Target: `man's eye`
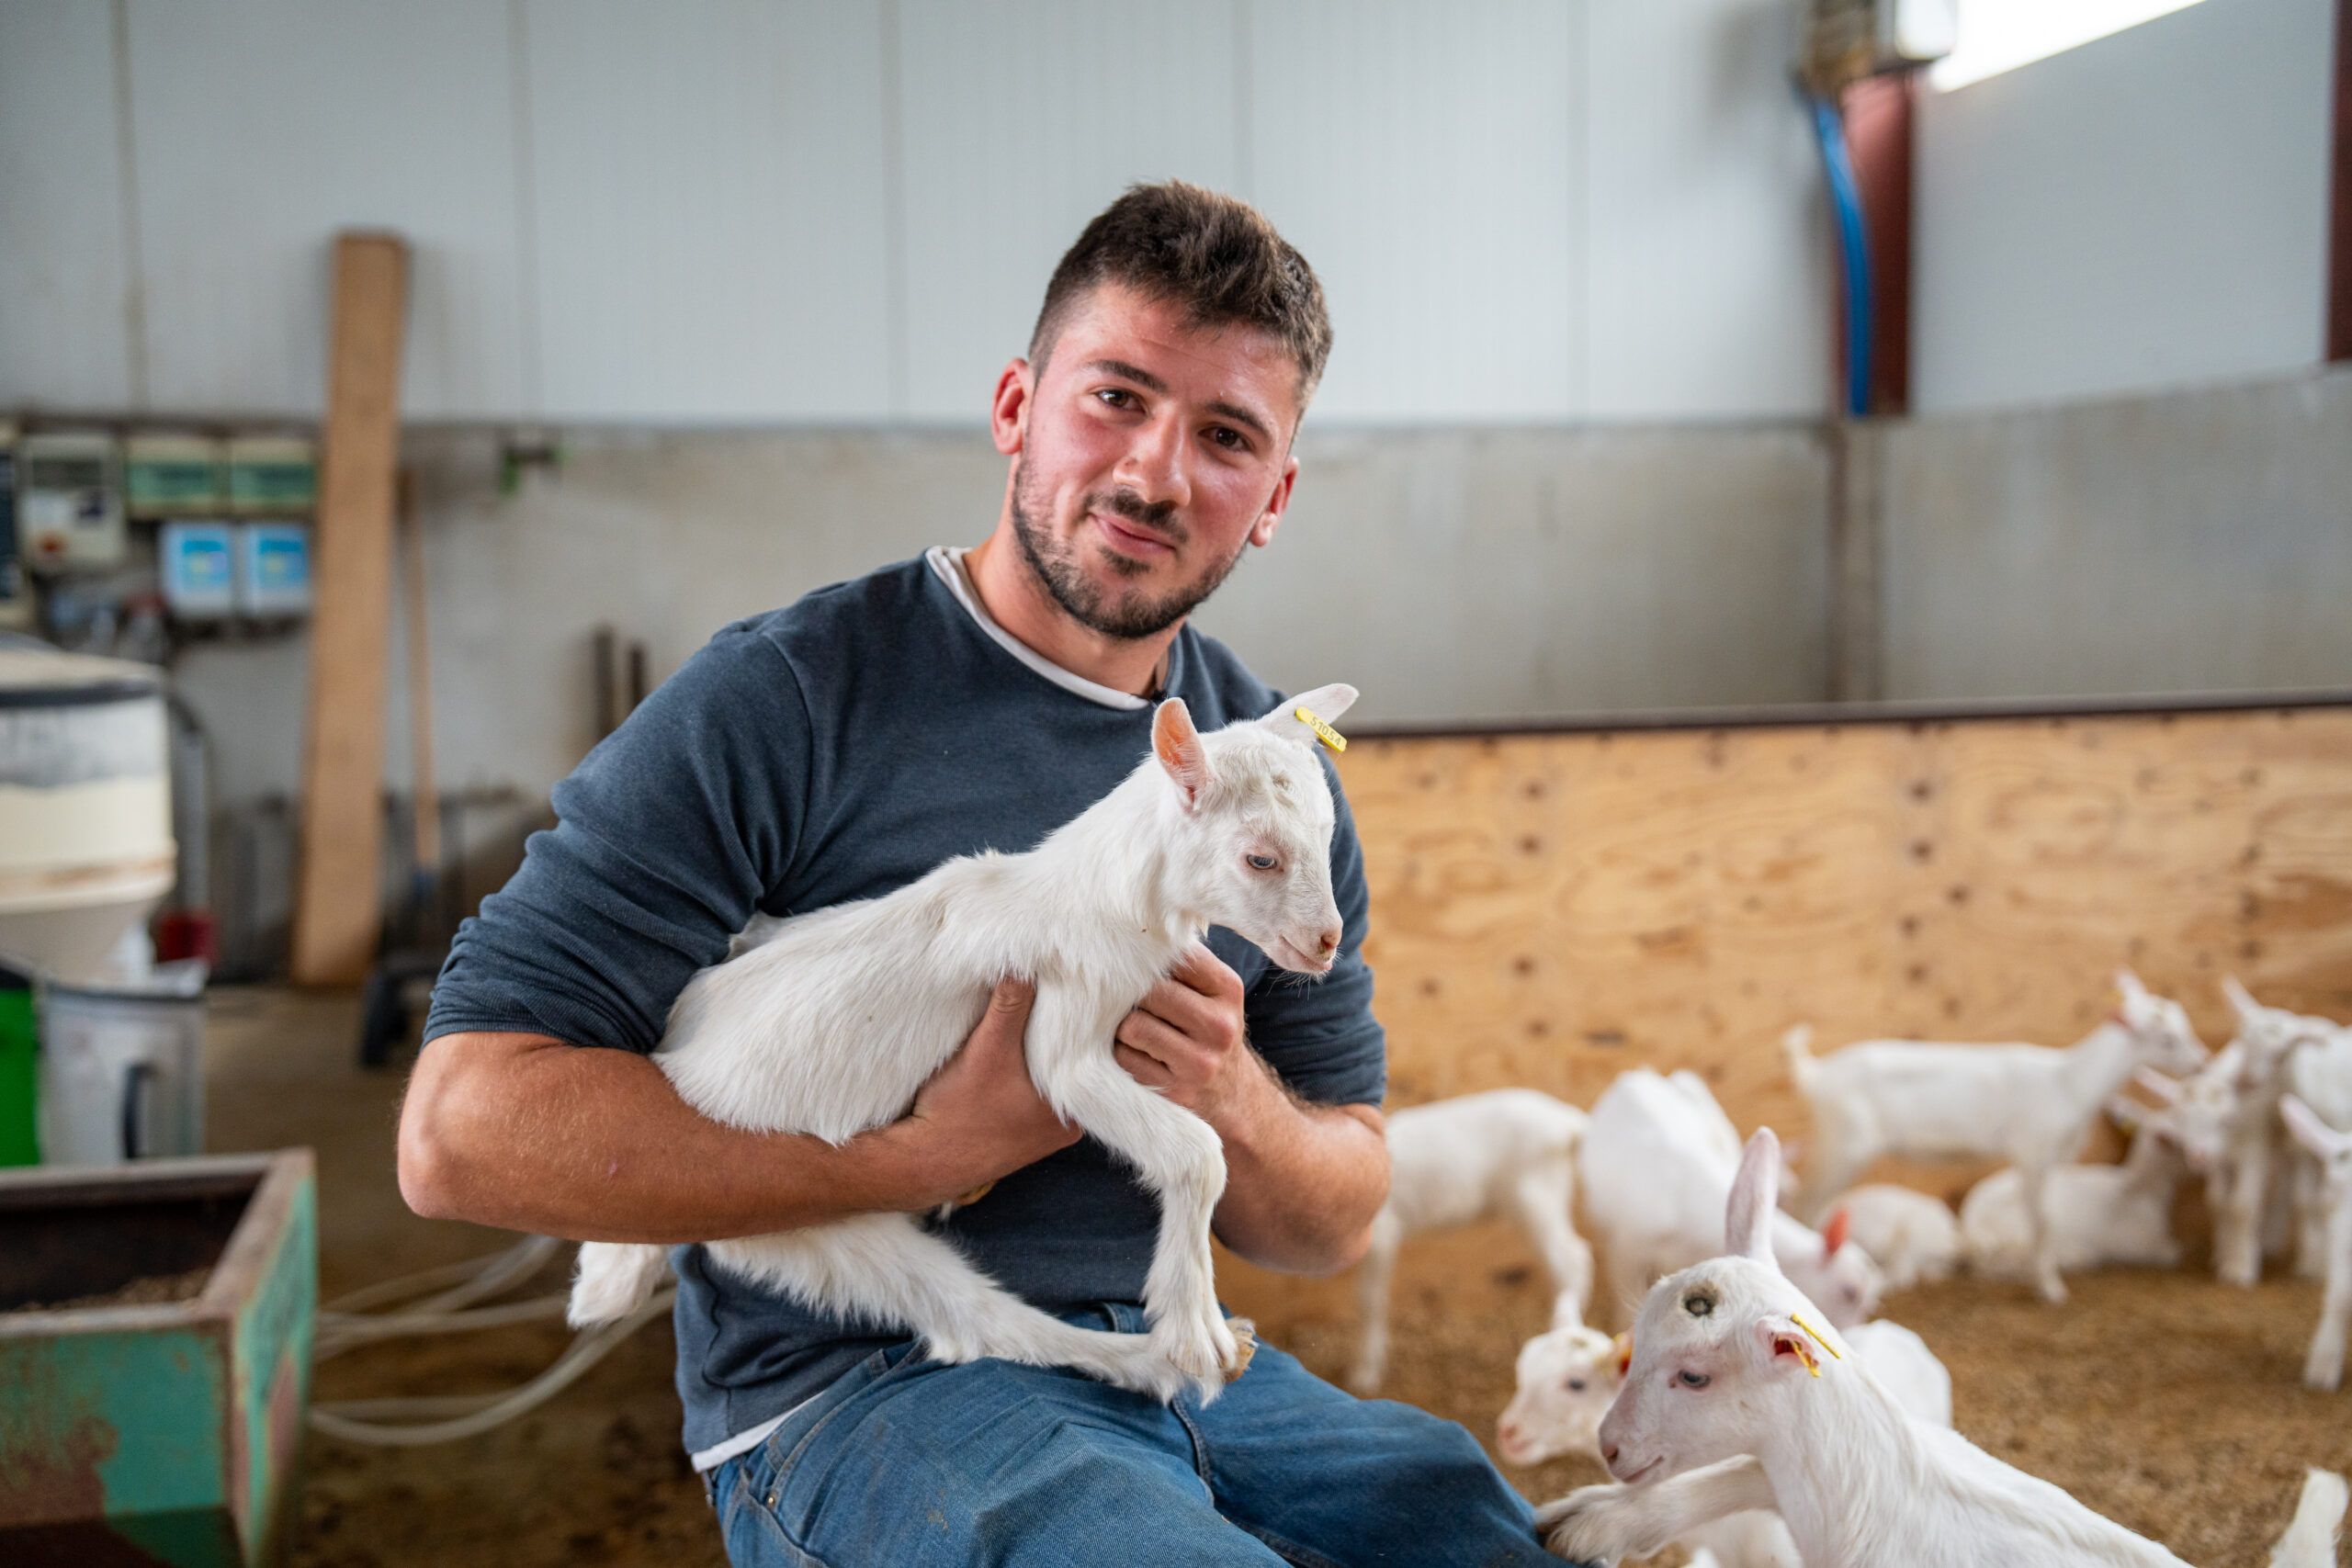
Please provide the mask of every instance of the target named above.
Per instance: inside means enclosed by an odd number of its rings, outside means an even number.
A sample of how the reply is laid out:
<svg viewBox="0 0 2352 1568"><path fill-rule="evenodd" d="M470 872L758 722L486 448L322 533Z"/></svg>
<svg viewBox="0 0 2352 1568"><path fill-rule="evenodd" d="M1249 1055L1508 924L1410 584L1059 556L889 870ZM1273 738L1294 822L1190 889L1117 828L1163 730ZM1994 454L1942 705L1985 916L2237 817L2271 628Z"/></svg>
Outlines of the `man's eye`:
<svg viewBox="0 0 2352 1568"><path fill-rule="evenodd" d="M1247 446L1247 438L1239 432L1229 427L1212 427L1208 434L1212 441L1229 450L1245 450Z"/></svg>
<svg viewBox="0 0 2352 1568"><path fill-rule="evenodd" d="M1678 1373L1680 1382L1689 1387L1696 1389L1707 1386L1711 1382L1711 1378L1705 1374L1686 1371Z"/></svg>
<svg viewBox="0 0 2352 1568"><path fill-rule="evenodd" d="M1134 394L1123 389L1108 388L1100 389L1094 394L1098 400L1109 406L1125 410L1135 405Z"/></svg>
<svg viewBox="0 0 2352 1568"><path fill-rule="evenodd" d="M1271 871L1276 868L1278 862L1274 856L1252 853L1247 857L1248 863L1253 868L1261 871Z"/></svg>

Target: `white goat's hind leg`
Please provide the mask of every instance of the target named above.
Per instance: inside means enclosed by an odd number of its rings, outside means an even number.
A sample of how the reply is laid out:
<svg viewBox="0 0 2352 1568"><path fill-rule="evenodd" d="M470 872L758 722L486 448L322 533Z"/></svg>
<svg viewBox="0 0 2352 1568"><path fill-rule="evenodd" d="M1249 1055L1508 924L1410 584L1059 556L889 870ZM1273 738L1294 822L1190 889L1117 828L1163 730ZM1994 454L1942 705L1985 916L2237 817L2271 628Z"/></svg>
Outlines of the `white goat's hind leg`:
<svg viewBox="0 0 2352 1568"><path fill-rule="evenodd" d="M2304 1386L2314 1391L2333 1392L2341 1386L2348 1327L2352 1325L2352 1196L2338 1201L2327 1217L2326 1242L2329 1253L2320 1319L2309 1348L2303 1374Z"/></svg>
<svg viewBox="0 0 2352 1568"><path fill-rule="evenodd" d="M650 1298L668 1269L668 1249L653 1244L582 1243L566 1314L568 1323L576 1329L619 1319L637 1310Z"/></svg>
<svg viewBox="0 0 2352 1568"><path fill-rule="evenodd" d="M1165 1400L1181 1391L1185 1380L1171 1373L1144 1336L1086 1329L1062 1321L1023 1302L980 1272L949 1242L923 1231L910 1215L873 1214L787 1233L707 1244L714 1262L732 1272L775 1288L844 1319L911 1330L934 1359L953 1364L994 1358L1032 1365L1073 1367L1118 1386Z"/></svg>
<svg viewBox="0 0 2352 1568"><path fill-rule="evenodd" d="M2267 1153L2257 1145L2231 1156L2224 1203L2226 1223L2217 1224L2216 1268L2218 1276L2225 1281L2249 1287L2258 1283L2262 1273L2264 1213L2268 1179Z"/></svg>
<svg viewBox="0 0 2352 1568"><path fill-rule="evenodd" d="M1361 1325L1358 1356L1348 1384L1354 1393L1367 1397L1377 1393L1384 1377L1388 1347L1388 1310L1391 1280L1403 1230L1394 1213L1385 1208L1375 1218L1369 1250L1358 1270L1357 1284Z"/></svg>
<svg viewBox="0 0 2352 1568"><path fill-rule="evenodd" d="M1248 1354L1216 1306L1209 1225L1227 1178L1220 1137L1204 1121L1135 1081L1103 1051L1066 1055L1042 1071L1034 1050L1030 1066L1050 1103L1133 1166L1161 1203L1161 1224L1143 1292L1153 1340L1174 1365L1195 1380L1204 1402L1247 1365Z"/></svg>
<svg viewBox="0 0 2352 1568"><path fill-rule="evenodd" d="M2300 1279L2324 1279L2328 1272L2328 1214L2323 1168L2318 1162L2299 1148L2290 1152L2292 1208L2296 1223L2295 1275Z"/></svg>
<svg viewBox="0 0 2352 1568"><path fill-rule="evenodd" d="M2050 1213L2050 1169L2045 1167L2027 1167L2020 1169L2030 1225L2034 1273L2038 1290L2042 1298L2052 1304L2064 1304L2069 1297L2058 1265L2056 1237Z"/></svg>
<svg viewBox="0 0 2352 1568"><path fill-rule="evenodd" d="M1590 1303L1594 1271L1592 1250L1575 1228L1569 1213L1573 1201L1573 1170L1565 1159L1547 1165L1539 1164L1520 1174L1510 1197L1520 1222L1541 1253L1555 1291L1555 1327L1560 1298L1573 1298L1579 1324Z"/></svg>
<svg viewBox="0 0 2352 1568"><path fill-rule="evenodd" d="M1654 1556L1679 1536L1731 1514L1778 1506L1771 1485L1755 1458L1743 1455L1637 1488L1611 1484L1586 1486L1536 1510L1535 1525L1549 1551L1577 1562L1613 1562L1621 1558Z"/></svg>

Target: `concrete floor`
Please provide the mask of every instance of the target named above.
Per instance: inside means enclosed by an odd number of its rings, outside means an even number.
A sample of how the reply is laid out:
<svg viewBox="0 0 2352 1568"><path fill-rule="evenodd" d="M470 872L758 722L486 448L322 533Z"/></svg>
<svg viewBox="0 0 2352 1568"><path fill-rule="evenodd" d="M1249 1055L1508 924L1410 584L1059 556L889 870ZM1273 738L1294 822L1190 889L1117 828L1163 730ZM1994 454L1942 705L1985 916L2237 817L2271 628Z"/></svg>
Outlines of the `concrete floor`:
<svg viewBox="0 0 2352 1568"><path fill-rule="evenodd" d="M656 1322L549 1404L498 1430L461 1442L415 1449L367 1449L311 1437L302 1527L291 1561L295 1568L554 1568L560 1564L723 1565L717 1527L679 1448L680 1407L670 1381L674 1348L666 1322ZM307 1145L318 1155L322 1300L391 1277L499 1250L516 1239L510 1234L416 1217L399 1199L393 1160L398 1106L407 1066L369 1073L356 1067L356 999L265 987L227 987L212 992L208 1033L209 1146L216 1153ZM570 1337L558 1322L368 1348L321 1365L315 1393L321 1399L487 1392L521 1382L556 1359ZM536 1288L560 1289L562 1275L550 1268Z"/></svg>

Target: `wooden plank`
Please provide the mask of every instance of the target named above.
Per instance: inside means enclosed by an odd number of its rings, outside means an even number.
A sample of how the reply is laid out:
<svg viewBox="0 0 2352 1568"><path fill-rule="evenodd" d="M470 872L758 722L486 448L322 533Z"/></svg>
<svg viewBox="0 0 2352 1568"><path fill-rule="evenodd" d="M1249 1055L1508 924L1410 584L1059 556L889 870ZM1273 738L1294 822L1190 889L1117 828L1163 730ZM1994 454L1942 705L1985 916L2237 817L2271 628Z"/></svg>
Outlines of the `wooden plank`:
<svg viewBox="0 0 2352 1568"><path fill-rule="evenodd" d="M1821 1051L1876 1033L2070 1043L2111 1005L2108 979L2122 963L2184 1004L2210 1044L2227 1038L2231 1016L2217 985L2233 972L2267 1002L2352 1019L2352 706L2262 711L1448 739L1356 739L1340 765L1364 846L1373 916L1366 945L1390 1042L1392 1106L1522 1084L1587 1105L1626 1067L1691 1068L1706 1077L1743 1132L1764 1122L1802 1139L1808 1119L1786 1077L1776 1042L1791 1023L1811 1021ZM1303 1312L1349 1315L1331 1286L1275 1280L1227 1260L1219 1283L1238 1308L1276 1325Z"/></svg>
<svg viewBox="0 0 2352 1568"><path fill-rule="evenodd" d="M405 315L407 249L393 234L345 233L336 242L333 340L314 562L315 601L291 971L297 984L350 986L361 981L375 958L380 917L381 777L401 344Z"/></svg>

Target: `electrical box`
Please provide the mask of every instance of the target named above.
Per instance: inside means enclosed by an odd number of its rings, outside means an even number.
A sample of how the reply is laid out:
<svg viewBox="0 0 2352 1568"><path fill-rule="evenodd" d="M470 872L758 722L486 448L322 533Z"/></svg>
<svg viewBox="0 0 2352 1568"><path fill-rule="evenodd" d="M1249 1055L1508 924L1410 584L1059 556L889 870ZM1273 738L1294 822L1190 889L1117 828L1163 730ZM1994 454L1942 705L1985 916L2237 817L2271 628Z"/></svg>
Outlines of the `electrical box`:
<svg viewBox="0 0 2352 1568"><path fill-rule="evenodd" d="M1854 83L1875 74L1916 69L1951 54L1957 41L1957 0L1812 0L1803 70L1807 88L1819 96L1833 97Z"/></svg>
<svg viewBox="0 0 2352 1568"><path fill-rule="evenodd" d="M312 604L309 525L300 524L251 523L238 525L236 593L238 613L253 619L282 619L308 615Z"/></svg>
<svg viewBox="0 0 2352 1568"><path fill-rule="evenodd" d="M211 515L223 509L227 495L223 445L216 440L181 433L133 435L126 444L124 485L127 514L134 519Z"/></svg>
<svg viewBox="0 0 2352 1568"><path fill-rule="evenodd" d="M178 520L164 523L158 534L158 563L161 590L166 607L178 619L192 621L224 619L236 614L235 529L232 525L218 522Z"/></svg>
<svg viewBox="0 0 2352 1568"><path fill-rule="evenodd" d="M309 438L293 436L250 436L232 438L227 444L230 511L243 516L308 516L315 512L318 491L318 465L315 443Z"/></svg>
<svg viewBox="0 0 2352 1568"><path fill-rule="evenodd" d="M127 546L119 447L112 437L99 433L27 435L17 442L19 535L26 564L37 572L109 569L123 562Z"/></svg>

